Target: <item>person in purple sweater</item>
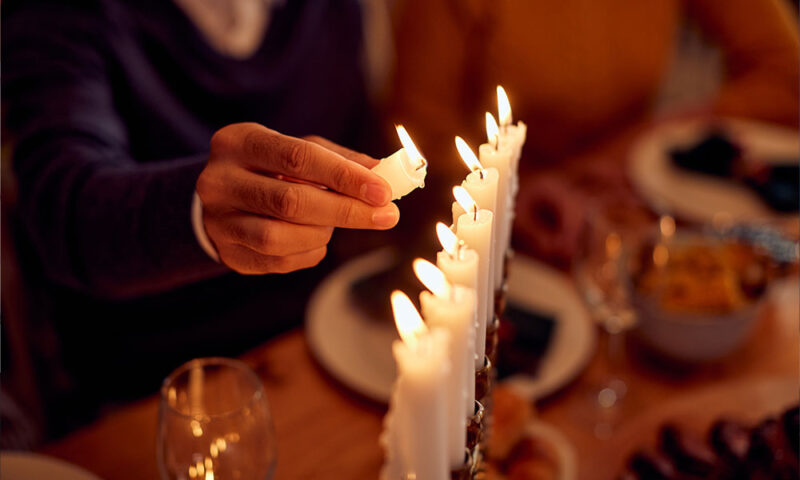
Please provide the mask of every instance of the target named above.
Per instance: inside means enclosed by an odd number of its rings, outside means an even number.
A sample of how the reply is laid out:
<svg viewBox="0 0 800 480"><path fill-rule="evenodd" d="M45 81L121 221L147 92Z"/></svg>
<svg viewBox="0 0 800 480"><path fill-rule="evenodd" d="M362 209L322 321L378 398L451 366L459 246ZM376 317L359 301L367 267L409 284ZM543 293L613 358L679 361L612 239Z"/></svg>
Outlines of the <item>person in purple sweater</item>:
<svg viewBox="0 0 800 480"><path fill-rule="evenodd" d="M73 382L63 405L124 398L156 390L160 379L180 362L202 355L235 355L300 322L307 296L328 268L323 261L334 227L383 230L394 226L400 216L385 182L369 170L377 160L338 145L366 149L371 117L365 84L362 2L355 0L26 0L5 1L2 12L2 96L4 141L10 148L19 191L17 210L28 284L37 300L35 315L53 324L61 349L59 360Z"/></svg>

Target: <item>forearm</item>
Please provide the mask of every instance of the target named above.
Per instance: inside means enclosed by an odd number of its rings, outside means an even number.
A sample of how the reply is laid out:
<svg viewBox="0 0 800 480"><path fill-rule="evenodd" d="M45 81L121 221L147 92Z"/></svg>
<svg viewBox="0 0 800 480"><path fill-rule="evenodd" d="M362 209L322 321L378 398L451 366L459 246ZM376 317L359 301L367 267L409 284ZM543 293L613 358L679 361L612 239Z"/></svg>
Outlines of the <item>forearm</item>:
<svg viewBox="0 0 800 480"><path fill-rule="evenodd" d="M46 274L57 283L97 296L111 298L128 298L162 291L223 273L227 268L212 261L198 245L190 224L190 207L196 180L205 162L205 155L148 164L105 162L97 158L89 159L92 148L61 147L55 144L30 151L17 151L21 188L20 209L29 235L33 241ZM44 167L28 169L26 165Z"/></svg>

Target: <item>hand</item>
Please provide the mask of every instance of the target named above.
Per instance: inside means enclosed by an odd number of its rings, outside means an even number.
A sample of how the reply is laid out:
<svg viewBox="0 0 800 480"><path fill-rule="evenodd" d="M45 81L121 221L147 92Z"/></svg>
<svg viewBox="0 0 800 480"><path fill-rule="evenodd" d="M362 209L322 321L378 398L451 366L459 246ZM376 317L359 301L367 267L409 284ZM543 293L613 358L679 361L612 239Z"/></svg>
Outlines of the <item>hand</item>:
<svg viewBox="0 0 800 480"><path fill-rule="evenodd" d="M196 188L203 205L203 222L207 233L219 253L221 261L237 272L246 274L283 273L315 266L324 258L334 227L383 230L393 227L399 219L399 209L390 201L391 193L389 185L380 177L370 171L377 161L318 137L303 139L286 136L253 122L225 126L213 135L208 163L198 179Z"/></svg>

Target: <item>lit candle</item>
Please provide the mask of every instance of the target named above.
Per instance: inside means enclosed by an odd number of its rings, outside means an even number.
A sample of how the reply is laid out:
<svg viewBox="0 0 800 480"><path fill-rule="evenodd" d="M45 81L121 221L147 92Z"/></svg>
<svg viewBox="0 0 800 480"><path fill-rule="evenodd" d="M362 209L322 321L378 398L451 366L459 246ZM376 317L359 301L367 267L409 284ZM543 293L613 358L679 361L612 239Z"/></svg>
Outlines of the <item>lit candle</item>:
<svg viewBox="0 0 800 480"><path fill-rule="evenodd" d="M466 165L470 172L462 183L462 185L469 193L481 209L486 209L495 212L499 177L499 171L495 168L485 168L481 163L475 154L462 138L457 136L455 142L459 154ZM458 215L465 212L459 211Z"/></svg>
<svg viewBox="0 0 800 480"><path fill-rule="evenodd" d="M464 241L459 239L444 223L438 222L436 226L437 235L444 250L437 253L437 266L444 274L448 282L470 288L477 296L478 284L478 265L479 259L476 251L467 247ZM477 311L473 311L473 316L471 322L472 332L470 336L472 343L468 345L467 358L469 369L469 378L472 379L474 370L473 366L478 363L476 360L474 339L476 334L477 322ZM466 412L471 415L474 404L475 396L475 381L468 381L465 400ZM475 300L475 309L477 306L477 300Z"/></svg>
<svg viewBox="0 0 800 480"><path fill-rule="evenodd" d="M483 358L485 353L486 327L489 320L493 315L493 292L489 288L491 273L492 234L493 214L490 210L480 209L466 190L460 186L453 187L453 193L457 201L466 212L456 219L456 234L471 248L478 253L478 286L476 342L476 370L483 367Z"/></svg>
<svg viewBox="0 0 800 480"><path fill-rule="evenodd" d="M488 142L480 145L479 150L480 161L483 166L496 168L499 175L495 215L495 254L493 259L494 271L494 288L498 289L502 285L504 260L505 255L510 245L511 228L513 215L512 210L511 186L512 176L511 167L514 153L509 145L500 144L499 128L492 114L487 112L485 117Z"/></svg>
<svg viewBox="0 0 800 480"><path fill-rule="evenodd" d="M392 189L392 201L401 198L416 188L424 188L424 180L426 175L427 163L414 144L404 127L400 125L395 127L403 147L392 155L381 160L379 164L371 170L385 179Z"/></svg>
<svg viewBox="0 0 800 480"><path fill-rule="evenodd" d="M447 379L450 374L448 345L450 340L448 331L443 329L429 331L409 298L401 291L394 291L390 297L396 325L401 338L392 345L398 373L391 399L390 415L385 425L392 430L384 433L389 464L384 466L387 478L410 478L440 480L447 480L449 476L447 441Z"/></svg>
<svg viewBox="0 0 800 480"><path fill-rule="evenodd" d="M500 142L509 146L514 153L512 166L514 171L517 171L521 150L526 138L527 127L521 120L515 125L512 124L512 113L508 97L502 86L497 86L498 111L500 124L499 134Z"/></svg>
<svg viewBox="0 0 800 480"><path fill-rule="evenodd" d="M474 289L449 283L443 272L430 262L417 258L413 263L415 274L429 291L420 292L420 302L422 313L427 325L433 330L442 329L449 332L449 343L448 348L451 372L447 379L448 393L448 427L448 451L451 470L463 465L466 445L466 435L467 417L472 413L474 400L467 405L467 395L468 385L474 385L474 349L476 294Z"/></svg>

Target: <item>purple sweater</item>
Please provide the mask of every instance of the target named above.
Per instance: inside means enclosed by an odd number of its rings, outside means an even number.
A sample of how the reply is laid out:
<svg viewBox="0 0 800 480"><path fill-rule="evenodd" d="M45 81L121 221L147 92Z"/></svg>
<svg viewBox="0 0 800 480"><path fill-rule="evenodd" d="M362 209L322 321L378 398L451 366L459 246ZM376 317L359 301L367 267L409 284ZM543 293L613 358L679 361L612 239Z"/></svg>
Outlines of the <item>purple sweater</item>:
<svg viewBox="0 0 800 480"><path fill-rule="evenodd" d="M368 117L361 59L362 45L361 11L357 0L291 0L274 10L264 42L251 58L239 61L215 52L179 7L167 0L9 0L2 5L2 96L4 140L12 142L13 163L19 186L19 211L24 237L34 253L26 266L41 274L34 289L44 289L68 359L76 370L101 369L99 357L113 365L127 362L135 371L151 360L160 375L179 361L203 354L230 354L261 341L301 319L305 298L325 268L282 276L240 277L210 260L197 244L190 225L190 204L196 180L205 163L210 138L215 130L232 122L255 121L290 135L316 134L361 149ZM87 336L108 340L89 342Z"/></svg>

